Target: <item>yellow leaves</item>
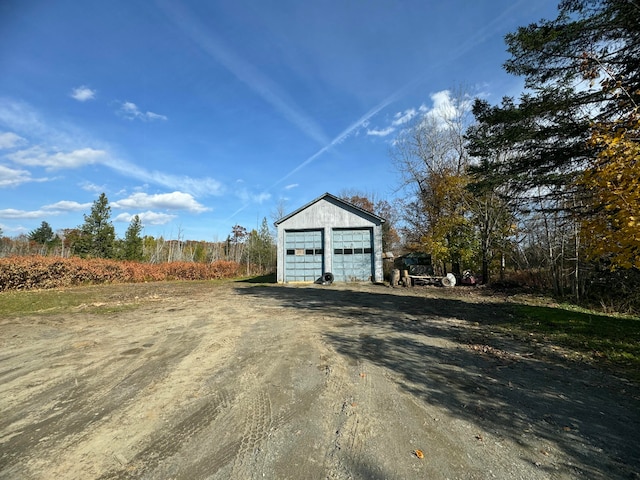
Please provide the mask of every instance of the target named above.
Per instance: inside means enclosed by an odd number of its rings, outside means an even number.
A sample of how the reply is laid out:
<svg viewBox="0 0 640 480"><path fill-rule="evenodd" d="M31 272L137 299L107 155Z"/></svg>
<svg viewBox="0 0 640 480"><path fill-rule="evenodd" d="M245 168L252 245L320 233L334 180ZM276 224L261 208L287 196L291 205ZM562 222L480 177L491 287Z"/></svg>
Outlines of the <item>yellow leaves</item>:
<svg viewBox="0 0 640 480"><path fill-rule="evenodd" d="M590 146L600 149L590 168L585 171L579 183L590 196L591 209L594 213L582 220L582 229L586 243L587 253L592 257L607 257L614 267L627 268L640 265L640 223L638 219L640 212L640 189L638 185L640 177L640 117L635 111L626 118L609 124L597 124L590 140Z"/></svg>

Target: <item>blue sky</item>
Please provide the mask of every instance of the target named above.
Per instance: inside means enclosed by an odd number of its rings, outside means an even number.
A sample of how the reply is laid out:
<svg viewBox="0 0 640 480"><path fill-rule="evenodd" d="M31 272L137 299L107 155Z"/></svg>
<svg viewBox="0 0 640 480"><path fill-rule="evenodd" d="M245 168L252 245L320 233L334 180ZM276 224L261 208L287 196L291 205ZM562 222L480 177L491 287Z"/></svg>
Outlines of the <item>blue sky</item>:
<svg viewBox="0 0 640 480"><path fill-rule="evenodd" d="M296 0L243 1L95 0L5 0L0 5L0 227L8 237L30 232L46 220L54 230L78 227L100 193L107 193L117 234L122 237L133 215L140 214L146 235L209 241L224 240L236 223L254 229L281 204L288 212L323 194L354 190L370 192L392 201L397 194L398 178L389 156L395 136L410 120L447 100L447 91L462 86L496 104L505 95L518 95L523 80L506 75L501 66L507 57L503 35L542 18L555 18L557 0L352 0L307 2Z"/></svg>

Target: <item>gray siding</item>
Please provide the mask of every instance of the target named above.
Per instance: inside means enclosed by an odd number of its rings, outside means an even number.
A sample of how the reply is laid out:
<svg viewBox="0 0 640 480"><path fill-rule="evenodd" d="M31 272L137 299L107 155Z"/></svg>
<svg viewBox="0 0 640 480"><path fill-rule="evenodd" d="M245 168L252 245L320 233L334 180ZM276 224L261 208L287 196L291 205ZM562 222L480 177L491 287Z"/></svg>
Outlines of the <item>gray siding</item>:
<svg viewBox="0 0 640 480"><path fill-rule="evenodd" d="M370 229L372 241L371 268L373 282L379 282L383 281L382 254L382 220L375 216L369 214L340 201L329 195L325 195L313 203L280 221L277 225L278 235L277 282L282 283L287 281L286 271L286 250L285 246L286 232L310 230L321 230L323 243L323 261L324 271L333 273L334 267L333 263L334 259L333 233L335 229Z"/></svg>

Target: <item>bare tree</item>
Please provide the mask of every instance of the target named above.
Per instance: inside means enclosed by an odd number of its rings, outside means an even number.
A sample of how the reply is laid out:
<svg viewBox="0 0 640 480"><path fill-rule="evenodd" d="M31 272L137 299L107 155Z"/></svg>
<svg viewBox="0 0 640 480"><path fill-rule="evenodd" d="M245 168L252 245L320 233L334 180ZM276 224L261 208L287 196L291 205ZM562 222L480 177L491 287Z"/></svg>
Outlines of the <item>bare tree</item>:
<svg viewBox="0 0 640 480"><path fill-rule="evenodd" d="M413 249L427 251L445 272L447 263L451 264L454 273L460 274L460 263L472 258L472 227L469 223L469 208L466 171L470 159L466 151L464 133L472 121L470 97L464 88L459 88L455 91L443 93L433 109L416 118L409 127L400 132L394 143L391 153L393 163L400 176L400 190L406 193L403 204L404 217L407 227L407 238L411 241Z"/></svg>

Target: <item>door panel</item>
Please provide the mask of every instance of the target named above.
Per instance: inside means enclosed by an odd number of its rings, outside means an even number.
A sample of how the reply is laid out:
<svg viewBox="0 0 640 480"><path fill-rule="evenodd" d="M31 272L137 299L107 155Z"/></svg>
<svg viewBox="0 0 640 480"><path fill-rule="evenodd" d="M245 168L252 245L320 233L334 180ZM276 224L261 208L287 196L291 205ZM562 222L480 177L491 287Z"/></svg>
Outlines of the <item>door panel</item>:
<svg viewBox="0 0 640 480"><path fill-rule="evenodd" d="M323 273L323 249L322 230L313 230L311 231L291 231L285 232L285 269L284 276L286 282L292 281L309 282L315 281L321 277Z"/></svg>
<svg viewBox="0 0 640 480"><path fill-rule="evenodd" d="M333 273L336 281L368 281L372 278L373 268L372 229L363 229L349 230L335 229L333 233Z"/></svg>

